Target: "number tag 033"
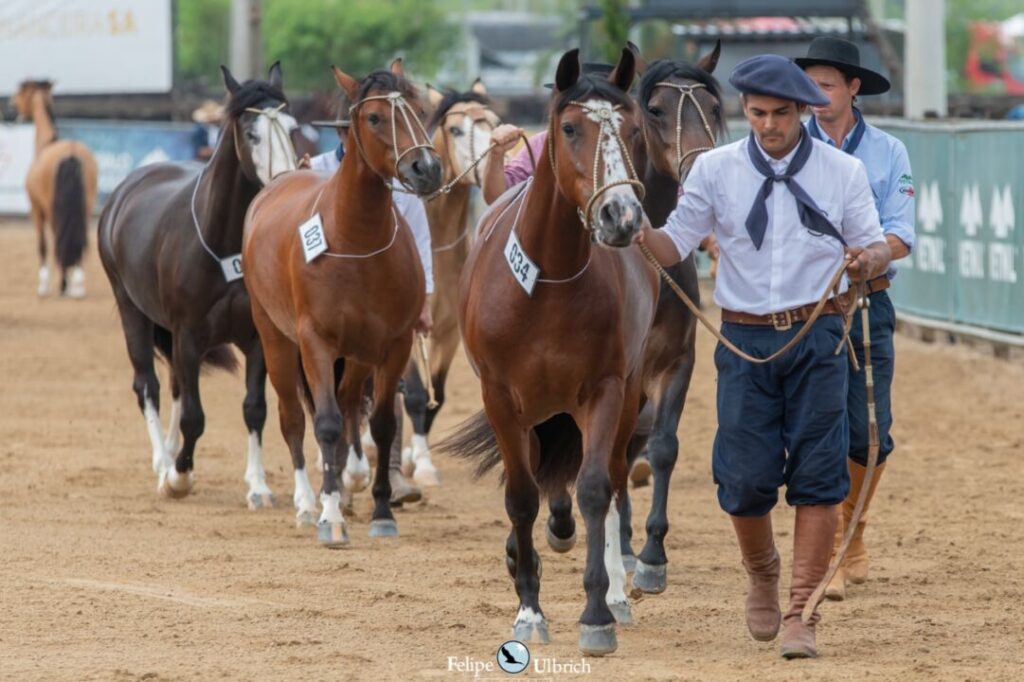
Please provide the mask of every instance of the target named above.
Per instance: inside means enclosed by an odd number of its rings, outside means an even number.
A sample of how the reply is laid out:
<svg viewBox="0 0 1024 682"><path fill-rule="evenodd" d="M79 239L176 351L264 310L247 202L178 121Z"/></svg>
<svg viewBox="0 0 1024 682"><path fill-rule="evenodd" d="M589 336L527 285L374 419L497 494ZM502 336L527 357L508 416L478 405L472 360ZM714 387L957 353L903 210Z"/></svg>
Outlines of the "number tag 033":
<svg viewBox="0 0 1024 682"><path fill-rule="evenodd" d="M319 212L298 227L298 231L303 250L306 263L310 262L327 250L326 238L324 233L320 215Z"/></svg>
<svg viewBox="0 0 1024 682"><path fill-rule="evenodd" d="M505 257L515 279L523 288L529 297L531 296L539 274L539 268L525 253L514 231L510 231L504 252Z"/></svg>

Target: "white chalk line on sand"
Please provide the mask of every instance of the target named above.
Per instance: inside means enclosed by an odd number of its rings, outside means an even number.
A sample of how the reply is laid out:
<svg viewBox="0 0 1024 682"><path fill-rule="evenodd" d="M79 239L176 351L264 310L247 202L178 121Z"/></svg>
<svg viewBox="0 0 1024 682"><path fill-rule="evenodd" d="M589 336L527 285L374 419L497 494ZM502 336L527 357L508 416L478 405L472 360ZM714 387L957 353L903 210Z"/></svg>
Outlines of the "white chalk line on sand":
<svg viewBox="0 0 1024 682"><path fill-rule="evenodd" d="M194 607L235 609L256 606L264 606L282 609L290 609L295 608L284 604L244 597L227 598L205 596L166 586L93 580L81 578L34 578L40 582L69 586L83 589L116 592L169 601Z"/></svg>

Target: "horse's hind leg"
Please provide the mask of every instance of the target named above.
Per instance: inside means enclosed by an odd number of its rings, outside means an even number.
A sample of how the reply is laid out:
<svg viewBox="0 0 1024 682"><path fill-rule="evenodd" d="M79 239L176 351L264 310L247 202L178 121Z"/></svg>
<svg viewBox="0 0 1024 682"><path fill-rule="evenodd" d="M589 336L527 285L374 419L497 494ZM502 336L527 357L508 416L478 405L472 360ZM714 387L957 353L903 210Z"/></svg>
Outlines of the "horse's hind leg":
<svg viewBox="0 0 1024 682"><path fill-rule="evenodd" d="M48 296L50 289L50 274L47 262L47 244L45 230L45 217L43 211L33 203L31 210L31 216L36 232L40 262L38 274L38 285L37 292L38 296L43 297Z"/></svg>
<svg viewBox="0 0 1024 682"><path fill-rule="evenodd" d="M317 519L316 498L308 476L303 450L305 416L299 394L299 348L276 328L254 300L252 306L254 322L259 332L267 372L278 397L279 426L292 459L295 483L293 499L296 510L296 526L314 526Z"/></svg>
<svg viewBox="0 0 1024 682"><path fill-rule="evenodd" d="M244 478L248 485L246 497L248 508L253 510L274 506L274 497L266 481L266 473L263 465L262 434L267 414L265 387L267 372L262 349L258 339L254 339L246 350L246 394L243 404L243 417L248 432L247 463Z"/></svg>
<svg viewBox="0 0 1024 682"><path fill-rule="evenodd" d="M154 473L160 478L166 469L173 467L173 463L165 450L159 415L160 395L160 385L154 366L154 325L134 304L119 284L112 280L113 288L124 332L128 354L134 371L133 388L138 400L138 404L145 420L152 447L152 465Z"/></svg>
<svg viewBox="0 0 1024 682"><path fill-rule="evenodd" d="M181 433L180 429L181 417L181 394L180 387L174 376L173 368L170 373L172 403L170 416L168 424L168 428L165 434L165 449L169 456L176 457L181 448Z"/></svg>
<svg viewBox="0 0 1024 682"><path fill-rule="evenodd" d="M196 444L205 429L205 419L199 393L199 374L203 350L192 334L179 328L174 331L171 364L175 381L180 389L181 411L180 429L183 439L183 444L175 459L174 466L163 472L160 483L160 491L169 497L180 498L187 496L191 492L193 485L194 452Z"/></svg>
<svg viewBox="0 0 1024 682"><path fill-rule="evenodd" d="M428 442L429 422L431 418L426 388L418 366L411 361L405 376L405 389L404 402L406 411L410 418L413 429L410 446L402 449L402 473L406 476L412 477L417 483L425 487L436 486L440 483L438 473L432 462Z"/></svg>
<svg viewBox="0 0 1024 682"><path fill-rule="evenodd" d="M654 483L651 507L646 523L647 539L637 561L633 582L634 586L648 593L662 593L667 587L667 558L664 546L664 540L668 530L667 508L670 480L677 459L679 442L676 433L694 368L694 353L692 349L684 356L679 366L666 377L666 385L657 408L654 426L647 447L654 474Z"/></svg>
<svg viewBox="0 0 1024 682"><path fill-rule="evenodd" d="M390 456L397 430L397 417L395 408L397 385L408 359L407 353L400 352L401 345L406 341L400 341L393 346L384 365L376 369L373 377L374 399L373 413L370 418L370 428L379 453L376 468L372 491L374 500L374 508L369 531L370 537L394 537L398 535L398 529L390 506L392 491L389 474Z"/></svg>
<svg viewBox="0 0 1024 682"><path fill-rule="evenodd" d="M555 552L564 553L570 551L576 543L575 521L572 513L573 505L571 496L566 488L562 487L557 493L549 494L548 502L550 513L546 526L546 536L549 547Z"/></svg>

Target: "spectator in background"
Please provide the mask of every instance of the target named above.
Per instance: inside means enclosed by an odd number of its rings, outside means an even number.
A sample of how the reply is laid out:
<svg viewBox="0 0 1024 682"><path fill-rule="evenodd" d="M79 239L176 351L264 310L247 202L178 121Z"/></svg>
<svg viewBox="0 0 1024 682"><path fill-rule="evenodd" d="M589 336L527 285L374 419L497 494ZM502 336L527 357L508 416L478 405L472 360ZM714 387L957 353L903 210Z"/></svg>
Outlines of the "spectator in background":
<svg viewBox="0 0 1024 682"><path fill-rule="evenodd" d="M192 137L194 152L194 159L205 163L211 158L217 143L220 131L220 127L224 119L224 107L220 104L213 100L205 100L191 115L196 124Z"/></svg>

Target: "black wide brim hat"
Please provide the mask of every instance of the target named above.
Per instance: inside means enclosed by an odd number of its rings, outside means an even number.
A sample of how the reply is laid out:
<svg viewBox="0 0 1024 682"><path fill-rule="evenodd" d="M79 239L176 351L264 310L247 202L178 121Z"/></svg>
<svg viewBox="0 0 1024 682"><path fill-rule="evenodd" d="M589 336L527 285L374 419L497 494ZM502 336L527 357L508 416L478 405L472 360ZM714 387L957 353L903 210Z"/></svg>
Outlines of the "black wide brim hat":
<svg viewBox="0 0 1024 682"><path fill-rule="evenodd" d="M795 63L804 69L814 65L822 65L834 67L852 78L858 78L862 82L858 95L878 95L889 91L891 87L890 81L879 73L861 66L858 46L851 42L837 37L824 36L813 39L809 47L806 57L796 58Z"/></svg>
<svg viewBox="0 0 1024 682"><path fill-rule="evenodd" d="M589 75L608 76L614 68L614 66L610 64L597 62L584 62L581 66L581 75ZM545 83L543 87L550 89L554 88L554 83Z"/></svg>

